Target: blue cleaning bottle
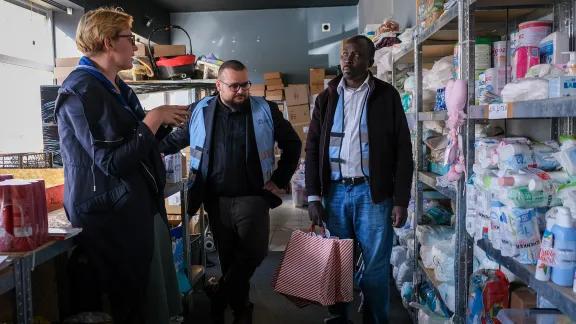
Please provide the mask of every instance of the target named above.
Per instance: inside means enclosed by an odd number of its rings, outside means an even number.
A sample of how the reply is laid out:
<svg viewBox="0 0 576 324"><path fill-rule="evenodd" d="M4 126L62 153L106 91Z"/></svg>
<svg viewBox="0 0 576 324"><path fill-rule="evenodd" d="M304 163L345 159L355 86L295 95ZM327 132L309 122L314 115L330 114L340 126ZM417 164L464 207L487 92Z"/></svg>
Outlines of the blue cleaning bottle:
<svg viewBox="0 0 576 324"><path fill-rule="evenodd" d="M574 280L576 257L576 230L574 227L572 217L569 209L564 207L558 207L558 212L556 216L556 222L552 229L552 233L554 238L553 245L555 253L555 264L552 268L551 273L551 278L553 282L561 286L570 287L574 284Z"/></svg>

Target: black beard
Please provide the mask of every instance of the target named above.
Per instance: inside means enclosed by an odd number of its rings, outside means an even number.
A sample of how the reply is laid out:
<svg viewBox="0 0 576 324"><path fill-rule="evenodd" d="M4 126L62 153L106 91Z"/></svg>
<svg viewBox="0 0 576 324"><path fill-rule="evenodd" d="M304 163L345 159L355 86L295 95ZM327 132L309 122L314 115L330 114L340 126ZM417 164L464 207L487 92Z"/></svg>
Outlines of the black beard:
<svg viewBox="0 0 576 324"><path fill-rule="evenodd" d="M225 100L222 98L221 98L223 103L228 107L234 111L238 111L242 112L248 110L249 104L249 97L245 97L247 98L242 102L241 103L237 103L232 100Z"/></svg>

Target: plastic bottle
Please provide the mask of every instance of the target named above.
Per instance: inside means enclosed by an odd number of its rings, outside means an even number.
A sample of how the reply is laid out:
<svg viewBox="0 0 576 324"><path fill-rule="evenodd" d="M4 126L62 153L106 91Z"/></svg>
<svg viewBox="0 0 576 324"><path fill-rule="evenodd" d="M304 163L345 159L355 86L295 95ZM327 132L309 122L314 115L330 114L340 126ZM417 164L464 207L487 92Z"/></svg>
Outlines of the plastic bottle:
<svg viewBox="0 0 576 324"><path fill-rule="evenodd" d="M558 150L546 144L536 144L532 145L522 144L509 144L500 148L497 154L493 156L493 163L498 164L499 170L518 169L530 166L545 170L555 170L559 164L551 155Z"/></svg>
<svg viewBox="0 0 576 324"><path fill-rule="evenodd" d="M519 174L513 175L506 177L501 177L498 179L498 183L500 187L514 187L512 188L521 187L528 187L530 182L530 181L535 180L536 175L527 173L525 174Z"/></svg>
<svg viewBox="0 0 576 324"><path fill-rule="evenodd" d="M502 212L501 208L505 206L500 201L492 200L490 203L490 226L488 234L489 241L490 241L495 249L500 250L501 246L500 229L500 219Z"/></svg>
<svg viewBox="0 0 576 324"><path fill-rule="evenodd" d="M551 268L550 263L553 263L553 253L552 249L553 245L553 239L552 228L555 224L556 220L555 217L549 217L546 222L546 228L542 236L541 245L536 268L535 277L538 280L542 281L546 281L550 280L551 272Z"/></svg>
<svg viewBox="0 0 576 324"><path fill-rule="evenodd" d="M561 286L569 287L573 285L574 279L576 255L576 230L574 227L572 217L568 208L557 208L556 222L551 231L553 235L553 245L555 257L555 261L551 273L551 278L553 282Z"/></svg>
<svg viewBox="0 0 576 324"><path fill-rule="evenodd" d="M570 179L567 173L563 171L559 171L555 172L542 173L545 174L542 177L538 177L534 179L529 180L528 187L530 191L534 191L547 190L551 192L555 192L558 185L569 183Z"/></svg>
<svg viewBox="0 0 576 324"><path fill-rule="evenodd" d="M576 52L564 52L561 54L570 55L570 60L567 62L566 67L566 75L569 76L576 76Z"/></svg>

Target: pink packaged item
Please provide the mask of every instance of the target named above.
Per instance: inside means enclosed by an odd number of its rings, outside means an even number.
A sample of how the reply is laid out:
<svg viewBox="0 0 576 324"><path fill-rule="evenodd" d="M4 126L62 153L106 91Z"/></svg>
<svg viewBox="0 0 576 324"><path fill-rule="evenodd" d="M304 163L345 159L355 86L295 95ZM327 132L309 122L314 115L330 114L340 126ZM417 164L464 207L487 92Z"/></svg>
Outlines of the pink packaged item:
<svg viewBox="0 0 576 324"><path fill-rule="evenodd" d="M539 47L533 46L521 46L516 49L512 57L512 79L514 80L524 78L529 69L533 66L539 64L540 60L539 53Z"/></svg>

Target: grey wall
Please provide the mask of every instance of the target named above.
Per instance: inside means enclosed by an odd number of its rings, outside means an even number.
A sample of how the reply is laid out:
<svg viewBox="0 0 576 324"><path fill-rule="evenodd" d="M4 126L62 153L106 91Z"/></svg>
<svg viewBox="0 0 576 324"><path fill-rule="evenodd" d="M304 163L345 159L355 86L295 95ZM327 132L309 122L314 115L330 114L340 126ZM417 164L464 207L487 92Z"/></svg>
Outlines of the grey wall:
<svg viewBox="0 0 576 324"><path fill-rule="evenodd" d="M191 35L194 54L198 56L213 53L222 60L235 59L240 60L248 67L252 82L261 83L265 72L281 72L286 76L284 83L309 83L309 68L327 68L339 64L340 48L340 41L358 34L357 6L339 7L287 9L235 11L229 12L171 13L171 23L182 26ZM189 44L182 31L173 30L172 35L172 44ZM321 23L331 23L331 32L322 32Z"/></svg>
<svg viewBox="0 0 576 324"><path fill-rule="evenodd" d="M360 32L363 32L366 25L369 24L380 24L385 19L393 14L394 20L400 24L401 30L405 28L414 26L416 22L416 1L412 0L359 0L357 8Z"/></svg>

